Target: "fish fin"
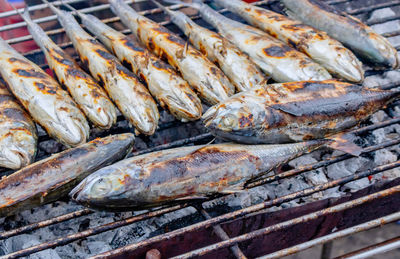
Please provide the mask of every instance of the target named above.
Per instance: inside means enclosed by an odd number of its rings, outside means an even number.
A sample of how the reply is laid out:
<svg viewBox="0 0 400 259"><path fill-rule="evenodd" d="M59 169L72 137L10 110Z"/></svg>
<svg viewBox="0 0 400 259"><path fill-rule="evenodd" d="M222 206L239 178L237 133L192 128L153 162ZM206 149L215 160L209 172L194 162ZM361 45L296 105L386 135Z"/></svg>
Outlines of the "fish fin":
<svg viewBox="0 0 400 259"><path fill-rule="evenodd" d="M363 151L363 149L354 143L355 138L356 138L354 134L350 133L340 133L327 138L331 140L332 140L327 146L333 149L345 152L354 156L359 156Z"/></svg>
<svg viewBox="0 0 400 259"><path fill-rule="evenodd" d="M305 114L301 112L301 109L298 109L295 104L294 102L292 105L285 104L285 105L280 104L276 104L270 105L271 108L282 111L283 112L299 117L304 115Z"/></svg>
<svg viewBox="0 0 400 259"><path fill-rule="evenodd" d="M183 56L186 56L187 54L188 49L189 47L189 43L190 35L189 33L188 38L186 42L184 47Z"/></svg>
<svg viewBox="0 0 400 259"><path fill-rule="evenodd" d="M244 184L246 183L242 182L244 183L235 184L237 185L230 186L227 188L222 189L224 190L219 191L219 193L224 194L229 194L242 193L246 190L244 190Z"/></svg>
<svg viewBox="0 0 400 259"><path fill-rule="evenodd" d="M192 154L203 148L204 148L212 144L216 139L217 138L213 138L213 139L204 145L203 145L200 147L199 147L187 154L188 155Z"/></svg>

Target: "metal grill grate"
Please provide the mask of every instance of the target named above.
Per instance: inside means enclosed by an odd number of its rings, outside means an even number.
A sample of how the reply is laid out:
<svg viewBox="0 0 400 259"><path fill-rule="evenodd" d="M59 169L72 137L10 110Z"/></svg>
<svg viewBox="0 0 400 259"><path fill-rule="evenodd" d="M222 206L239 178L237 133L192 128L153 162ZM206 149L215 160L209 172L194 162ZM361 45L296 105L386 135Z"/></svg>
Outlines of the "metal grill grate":
<svg viewBox="0 0 400 259"><path fill-rule="evenodd" d="M70 235L64 236L6 255L5 258L13 258L30 255L36 252L74 242L101 233L151 218L156 217L191 206L203 217L202 221L173 230L137 243L108 252L98 256L114 258L121 256L134 255L136 251L154 247L161 242L169 240L204 229L212 227L221 242L181 254L178 258L186 258L204 255L229 247L234 258L246 258L246 252L241 248L240 244L301 223L306 223L319 218L365 205L373 201L382 200L388 197L399 200L400 187L399 183L394 183L391 187L357 197L324 209L319 209L291 219L233 237L229 236L221 225L236 219L249 217L255 213L260 213L265 209L303 197L308 197L315 193L335 187L391 169L400 167L400 160L385 165L374 168L296 192L259 203L255 205L214 217L210 216L204 207L204 203L192 203L160 208L109 223L89 228ZM154 137L140 137L142 145L136 145L136 151L131 155L136 155L169 148L191 144L205 143L213 137L203 130L198 122L184 123L169 119L163 122ZM400 219L400 213L396 212L357 226L353 226L313 240L266 255L264 258L274 258L300 251L312 246L330 241L336 238L362 231ZM350 155L345 154L327 159L305 166L290 170L271 176L264 176L248 184L248 189L297 175L349 159ZM77 211L0 233L0 239L4 239L78 218L97 212L85 208ZM388 7L400 6L400 1L395 0L377 4L373 4L357 9L346 9L347 12L360 17L371 11ZM357 135L367 134L374 130L400 123L400 117L392 117L383 122L366 125L353 131ZM178 32L174 26L162 16L160 8L152 8L139 12L158 21L173 31ZM120 115L118 119L119 125L106 132L99 132L93 129L92 137L102 136L114 133L130 131ZM396 139L363 148L363 155L367 155L372 152L385 148L400 144L400 139ZM167 130L173 130L181 127L191 129L185 138L170 137L167 142L162 138ZM49 67L44 62L43 53L38 49L25 53L25 55L45 69ZM106 12L111 15L108 4L100 4L95 6L79 9L86 13ZM326 2L342 9L351 7L351 0L332 0ZM394 16L370 20L367 24L374 25L400 19L399 14ZM275 10L279 10L279 6L276 0L265 0L254 3ZM0 27L0 32L8 31L24 27L26 22L21 22ZM398 243L398 239L387 243L378 244L367 251L375 251L391 244L392 250ZM9 39L10 44L20 43L33 39L30 35ZM60 28L46 31L48 35L55 36L64 35L64 30ZM55 16L51 15L34 20L39 23L57 20ZM38 160L52 154L48 150L40 147ZM118 17L112 16L101 20L106 23L113 24L119 21ZM382 88L388 89L400 87L400 81L383 85ZM72 50L72 44L68 41L61 41L57 43L63 48ZM45 3L28 7L30 11L39 10L45 8ZM43 131L38 138L40 142L52 141ZM16 11L0 12L0 18L16 15ZM385 37L394 37L400 35L400 30L384 33ZM83 0L63 0L75 7ZM367 70L367 75L382 74L386 71L379 71ZM181 9L182 5L171 5L172 9ZM135 4L145 3L145 0L135 0ZM54 5L62 5L62 1L54 1ZM122 33L129 34L129 29L122 29ZM150 2L145 7L155 7ZM3 170L0 175L11 173ZM365 253L365 250L360 250L359 253ZM394 107L397 103L393 103L390 107ZM220 12L227 13L223 8ZM193 19L200 19L197 15ZM395 46L399 51L400 46Z"/></svg>

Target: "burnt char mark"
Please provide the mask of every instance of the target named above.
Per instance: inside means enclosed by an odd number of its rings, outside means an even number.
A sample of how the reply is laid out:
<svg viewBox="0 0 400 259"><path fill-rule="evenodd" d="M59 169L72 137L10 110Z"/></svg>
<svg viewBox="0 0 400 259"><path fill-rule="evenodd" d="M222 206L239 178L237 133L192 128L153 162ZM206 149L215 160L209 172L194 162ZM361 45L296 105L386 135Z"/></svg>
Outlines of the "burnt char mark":
<svg viewBox="0 0 400 259"><path fill-rule="evenodd" d="M52 55L52 56L59 64L63 64L68 66L72 66L75 64L72 61L67 58L63 57L61 57L61 58L55 55Z"/></svg>
<svg viewBox="0 0 400 259"><path fill-rule="evenodd" d="M74 67L72 67L67 69L67 74L72 76L76 78L88 79L89 77L89 75L85 73L81 70Z"/></svg>
<svg viewBox="0 0 400 259"><path fill-rule="evenodd" d="M18 62L24 64L28 64L30 63L24 60L12 57L7 60L11 63Z"/></svg>
<svg viewBox="0 0 400 259"><path fill-rule="evenodd" d="M155 46L153 38L150 37L148 40L147 45L150 50L155 50Z"/></svg>
<svg viewBox="0 0 400 259"><path fill-rule="evenodd" d="M102 57L107 60L114 60L114 56L112 55L108 52L104 50L100 49L96 49L95 51Z"/></svg>
<svg viewBox="0 0 400 259"><path fill-rule="evenodd" d="M81 57L81 61L84 68L85 67L87 69L89 69L89 60L85 57L80 56L82 55L78 55Z"/></svg>
<svg viewBox="0 0 400 259"><path fill-rule="evenodd" d="M247 127L253 124L253 116L254 115L250 114L247 116L243 116L239 117L239 126L242 127Z"/></svg>
<svg viewBox="0 0 400 259"><path fill-rule="evenodd" d="M294 48L298 47L297 46L296 42L295 42L290 39L288 39L288 42L287 42L289 46L293 47Z"/></svg>
<svg viewBox="0 0 400 259"><path fill-rule="evenodd" d="M0 104L7 103L13 101L15 101L15 99L13 98L14 97L8 94L0 94Z"/></svg>
<svg viewBox="0 0 400 259"><path fill-rule="evenodd" d="M90 92L91 96L96 99L100 98L101 96L101 94L96 90L98 89L92 89Z"/></svg>
<svg viewBox="0 0 400 259"><path fill-rule="evenodd" d="M165 63L157 59L155 59L154 61L153 59L152 65L158 69L162 70L166 70L171 69L171 67Z"/></svg>
<svg viewBox="0 0 400 259"><path fill-rule="evenodd" d="M185 45L185 41L178 37L174 35L170 35L166 38L171 42L176 43L179 45L183 46Z"/></svg>
<svg viewBox="0 0 400 259"><path fill-rule="evenodd" d="M43 81L43 83L39 82L34 82L34 84L37 88L39 90L43 92L43 91L48 93L51 94L56 94L57 92L57 88L52 86L51 86L49 82Z"/></svg>
<svg viewBox="0 0 400 259"><path fill-rule="evenodd" d="M145 49L140 46L139 45L139 44L135 42L131 39L129 37L125 37L122 41L123 44L130 49L136 52L139 52L144 53L145 51Z"/></svg>
<svg viewBox="0 0 400 259"><path fill-rule="evenodd" d="M122 61L122 64L126 67L131 71L133 71L133 67L131 63L124 58Z"/></svg>
<svg viewBox="0 0 400 259"><path fill-rule="evenodd" d="M48 75L42 72L38 71L34 69L24 70L26 69L14 69L13 72L16 73L21 76L31 78L37 78L44 79L48 77Z"/></svg>
<svg viewBox="0 0 400 259"><path fill-rule="evenodd" d="M145 188L155 184L160 184L175 180L176 179L184 179L190 177L198 177L205 173L210 169L220 166L224 166L231 161L240 161L247 160L254 164L259 165L261 161L258 157L250 155L250 154L244 151L225 151L221 150L217 147L206 147L195 151L182 158L173 159L158 163L151 168L151 175L144 180L143 185ZM189 186L184 187L189 189ZM214 180L218 182L218 179ZM229 183L229 179L226 179Z"/></svg>
<svg viewBox="0 0 400 259"><path fill-rule="evenodd" d="M23 110L16 108L7 108L0 110L0 114L14 121L25 121L28 119L26 115L23 111Z"/></svg>
<svg viewBox="0 0 400 259"><path fill-rule="evenodd" d="M153 30L163 34L172 34L172 32L168 30L168 29L163 26L158 26L157 28L153 28Z"/></svg>
<svg viewBox="0 0 400 259"><path fill-rule="evenodd" d="M102 87L106 86L105 85L105 82L102 76L103 75L97 74L98 80L98 84Z"/></svg>
<svg viewBox="0 0 400 259"><path fill-rule="evenodd" d="M288 52L292 51L292 50L289 46L283 45L281 47L279 46L274 46L267 48L264 49L264 53L268 56L275 57L285 57Z"/></svg>

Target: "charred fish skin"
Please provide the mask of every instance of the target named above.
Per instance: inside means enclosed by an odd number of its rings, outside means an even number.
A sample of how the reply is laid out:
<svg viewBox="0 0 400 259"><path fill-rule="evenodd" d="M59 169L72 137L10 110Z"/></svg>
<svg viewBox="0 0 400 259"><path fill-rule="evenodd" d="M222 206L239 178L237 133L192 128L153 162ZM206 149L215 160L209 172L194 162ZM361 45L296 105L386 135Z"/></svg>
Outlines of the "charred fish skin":
<svg viewBox="0 0 400 259"><path fill-rule="evenodd" d="M167 109L178 119L184 121L191 121L199 119L202 114L202 108L201 101L190 87L188 83L184 80L168 65L140 46L138 42L131 38L111 28L103 23L95 17L91 15L80 14L82 21L86 28L99 38L99 40L121 60L124 64L128 64L136 74L146 82L149 90L152 95L157 98L162 107Z"/></svg>
<svg viewBox="0 0 400 259"><path fill-rule="evenodd" d="M97 41L82 29L71 13L60 10L50 4L51 9L57 16L60 23L71 40L81 59L92 75L107 92L124 116L139 132L146 135L153 135L158 125L159 113L156 104L149 92L140 82L136 76L126 68Z"/></svg>
<svg viewBox="0 0 400 259"><path fill-rule="evenodd" d="M37 138L36 127L30 116L25 112L17 101L3 84L0 83L0 167L4 167L16 170L29 164L32 162L35 156L37 148Z"/></svg>
<svg viewBox="0 0 400 259"><path fill-rule="evenodd" d="M229 80L220 69L197 50L164 27L153 21L140 15L122 0L110 0L111 10L120 17L122 22L137 36L139 40L158 56L166 58L170 64L176 69L180 71L181 75L198 94L201 99L210 104L215 104L227 98L234 93L235 89Z"/></svg>
<svg viewBox="0 0 400 259"><path fill-rule="evenodd" d="M46 73L38 66L30 61L7 44L4 40L0 38L0 74L6 82L10 90L37 123L41 125L47 132L52 137L61 143L69 147L78 145L87 141L89 134L89 125L81 111L76 105L67 92L63 90L53 78Z"/></svg>
<svg viewBox="0 0 400 259"><path fill-rule="evenodd" d="M216 136L242 143L286 143L297 142L312 139L321 139L344 131L357 125L370 115L383 107L399 95L399 91L394 91L374 89L364 89L360 86L332 80L321 81L313 81L273 84L253 89L233 96L222 104L211 107L203 116L203 124Z"/></svg>
<svg viewBox="0 0 400 259"><path fill-rule="evenodd" d="M242 52L235 46L218 34L212 31L198 25L182 12L169 10L154 0L153 2L157 4L166 13L171 17L171 21L181 29L189 39L190 42L211 61L218 64L221 69L235 86L238 92L247 90L251 88L267 82L267 79L255 64L251 61L247 55Z"/></svg>
<svg viewBox="0 0 400 259"><path fill-rule="evenodd" d="M284 42L302 52L324 67L332 74L340 78L348 81L357 83L363 81L364 75L362 64L352 52L346 48L339 42L328 36L325 32L317 30L298 21L289 18L285 16L263 8L249 4L241 0L212 0L219 5L239 15L251 24L261 29L276 38Z"/></svg>
<svg viewBox="0 0 400 259"><path fill-rule="evenodd" d="M396 49L390 44L388 40L375 32L369 27L356 18L338 10L326 4L316 0L280 0L287 9L288 15L320 30L327 32L327 34L339 41L352 50L362 58L370 63L377 68L389 67L395 69L400 67L400 61Z"/></svg>
<svg viewBox="0 0 400 259"><path fill-rule="evenodd" d="M87 117L93 124L95 126L102 129L108 129L117 121L116 109L104 90L87 74L78 66L74 60L48 37L41 27L32 21L27 10L22 15L27 24L28 29L36 43L37 43L44 53L49 66L54 72L61 84L65 85L72 97Z"/></svg>
<svg viewBox="0 0 400 259"><path fill-rule="evenodd" d="M325 68L314 62L304 54L288 46L264 32L258 29L230 19L220 14L205 4L200 1L196 1L190 4L174 0L167 0L182 3L198 10L204 20L217 29L219 33L235 45L242 51L248 55L252 61L258 65L265 74L278 82L286 82L310 80L325 80L332 78Z"/></svg>
<svg viewBox="0 0 400 259"><path fill-rule="evenodd" d="M216 194L242 190L247 181L261 174L266 173L302 154L315 150L326 142L325 140L281 145L256 145L220 144L200 146L184 147L155 152L123 160L115 164L101 169L89 176L70 192L70 196L76 201L86 206L101 209L115 210L136 209L161 205L179 200L189 200L195 197L206 197ZM234 166L230 161L235 161Z"/></svg>
<svg viewBox="0 0 400 259"><path fill-rule="evenodd" d="M29 209L40 205L54 201L65 195L77 184L90 173L121 159L131 150L134 140L134 135L129 133L113 135L101 139L97 139L54 155L30 165L0 180L0 217L8 216L23 210Z"/></svg>

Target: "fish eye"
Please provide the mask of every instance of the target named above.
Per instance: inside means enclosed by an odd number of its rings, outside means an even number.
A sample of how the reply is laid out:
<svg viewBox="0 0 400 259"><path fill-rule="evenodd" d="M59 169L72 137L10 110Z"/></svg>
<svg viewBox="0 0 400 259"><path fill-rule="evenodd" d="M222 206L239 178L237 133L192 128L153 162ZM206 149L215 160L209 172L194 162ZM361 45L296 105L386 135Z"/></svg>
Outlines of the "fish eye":
<svg viewBox="0 0 400 259"><path fill-rule="evenodd" d="M223 125L229 127L235 126L236 122L235 118L231 115L226 115L228 116L225 116L222 120Z"/></svg>
<svg viewBox="0 0 400 259"><path fill-rule="evenodd" d="M96 196L101 195L103 195L109 192L112 187L112 186L111 182L103 178L99 178L101 179L96 180L96 182L92 185L91 192L92 193Z"/></svg>

